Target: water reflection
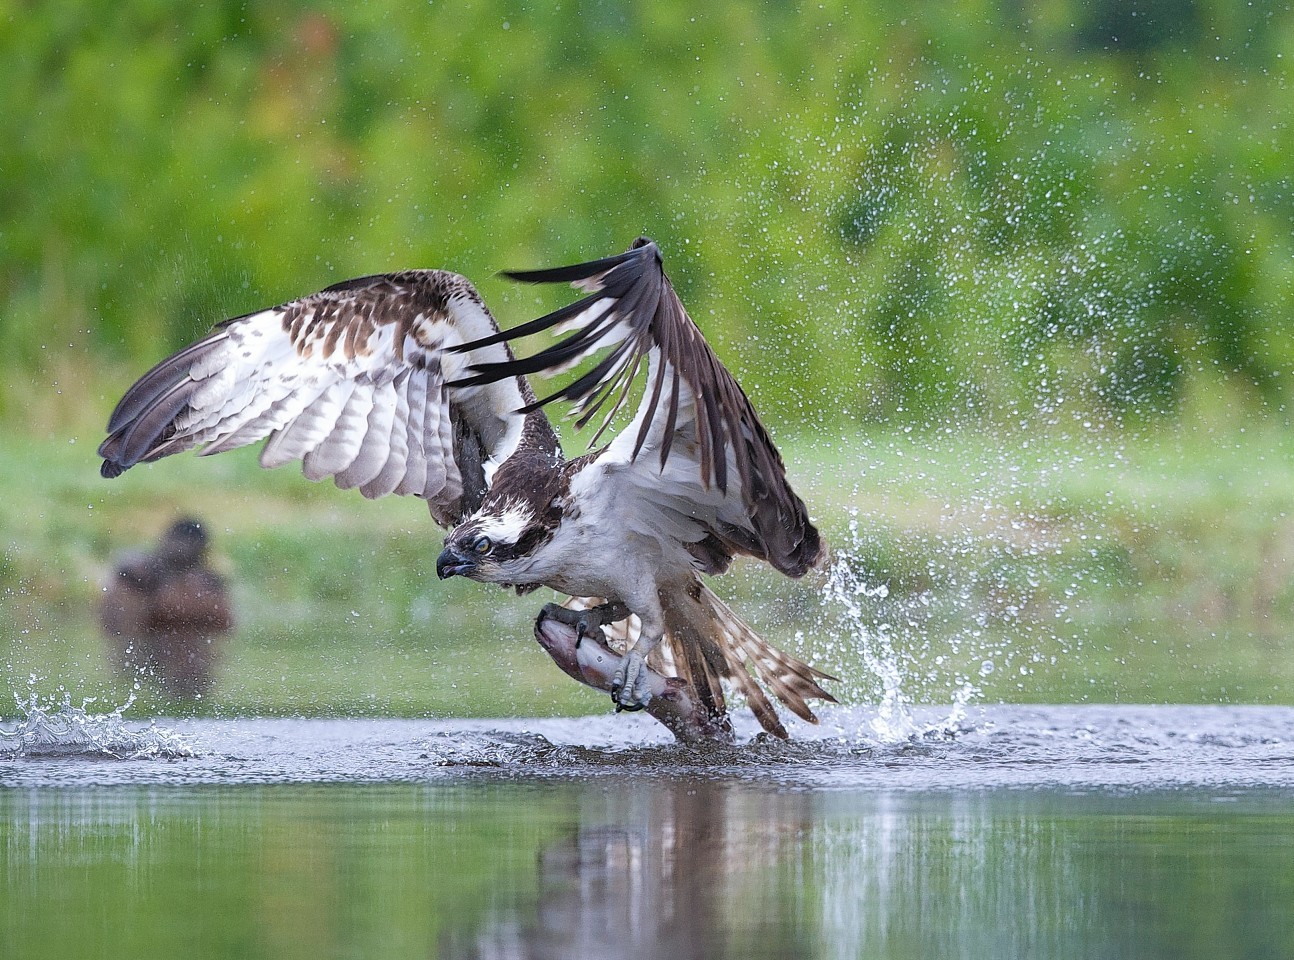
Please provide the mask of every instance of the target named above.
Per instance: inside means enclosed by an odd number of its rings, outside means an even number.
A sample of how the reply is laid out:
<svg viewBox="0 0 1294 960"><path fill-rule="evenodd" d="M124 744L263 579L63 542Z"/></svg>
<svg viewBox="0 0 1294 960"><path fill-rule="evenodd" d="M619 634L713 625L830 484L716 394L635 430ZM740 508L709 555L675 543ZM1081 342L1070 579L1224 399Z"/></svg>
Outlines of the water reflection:
<svg viewBox="0 0 1294 960"><path fill-rule="evenodd" d="M536 859L537 891L532 902L509 905L495 912L474 930L454 929L443 943L446 956L482 958L635 957L806 956L813 938L802 914L803 899L786 880L796 875L812 831L815 803L811 794L761 792L718 783L694 781L666 784L632 792L591 790L579 794L574 820L565 835L541 849Z"/></svg>
<svg viewBox="0 0 1294 960"><path fill-rule="evenodd" d="M66 957L90 936L99 956L527 958L858 957L1146 957L1291 956L1294 946L1294 800L1288 790L1065 793L1059 790L898 793L870 790L778 790L756 782L675 778L662 781L463 782L435 785L0 790L0 852L5 895L0 900L0 956Z"/></svg>
<svg viewBox="0 0 1294 960"><path fill-rule="evenodd" d="M440 943L442 956L467 958L738 957L1078 957L1246 955L1251 945L1294 944L1294 921L1279 897L1294 883L1294 807L1287 796L1269 795L1256 806L1238 810L1231 797L1175 794L1125 797L1000 792L941 796L842 792L775 793L727 784L680 782L629 795L582 793L570 831L537 853L537 891L449 931ZM1235 912L1218 914L1220 901Z"/></svg>

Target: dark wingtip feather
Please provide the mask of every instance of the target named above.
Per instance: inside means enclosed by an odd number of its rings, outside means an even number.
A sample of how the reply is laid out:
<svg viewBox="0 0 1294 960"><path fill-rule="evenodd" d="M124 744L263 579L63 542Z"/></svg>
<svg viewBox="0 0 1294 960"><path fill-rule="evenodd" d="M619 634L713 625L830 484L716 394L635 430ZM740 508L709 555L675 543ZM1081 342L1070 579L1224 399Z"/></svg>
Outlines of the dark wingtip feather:
<svg viewBox="0 0 1294 960"><path fill-rule="evenodd" d="M98 453L103 459L100 471L102 478L113 479L138 463L155 458L159 445L174 433L174 421L187 406L198 386L189 376L193 363L224 340L224 334L217 333L195 343L157 364L130 387L114 409L107 426L108 436L99 446Z"/></svg>
<svg viewBox="0 0 1294 960"><path fill-rule="evenodd" d="M603 273L625 262L642 256L636 245L624 253L592 261L560 267L517 271L501 271L502 275L515 281L529 283L574 283Z"/></svg>
<svg viewBox="0 0 1294 960"><path fill-rule="evenodd" d="M601 295L595 294L567 305L551 313L513 328L471 341L447 347L447 352L458 354L469 352L503 342L524 337L550 328L577 314L602 299ZM496 379L513 374L501 373Z"/></svg>

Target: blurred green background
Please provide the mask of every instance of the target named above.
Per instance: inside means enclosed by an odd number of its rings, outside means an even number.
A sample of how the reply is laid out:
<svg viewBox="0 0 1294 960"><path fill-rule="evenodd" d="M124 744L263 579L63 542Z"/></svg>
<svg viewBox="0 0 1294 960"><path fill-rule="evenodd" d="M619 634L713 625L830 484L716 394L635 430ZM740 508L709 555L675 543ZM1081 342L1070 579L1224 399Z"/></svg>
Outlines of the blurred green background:
<svg viewBox="0 0 1294 960"><path fill-rule="evenodd" d="M528 639L536 602L428 576L442 537L418 502L368 503L285 470L264 474L246 451L210 460L177 458L102 482L93 451L114 401L140 372L217 321L363 274L414 266L451 268L472 278L505 326L561 303L562 293L507 286L494 271L605 256L644 232L659 241L688 308L765 415L840 559L834 573L791 584L747 567L717 584L761 630L839 673L846 698L1294 702L1294 460L1289 423L1294 357L1294 146L1288 64L1294 56L1294 14L1285 6L1206 0L780 3L360 4L91 2L0 6L0 480L0 669L18 699L67 694L120 704L136 683L111 673L94 626L94 605L115 552L150 541L181 511L206 517L237 594L239 624L217 689L197 710L233 713L539 713L603 709L601 698L562 677ZM145 677L137 690L144 709L191 709L165 703Z"/></svg>

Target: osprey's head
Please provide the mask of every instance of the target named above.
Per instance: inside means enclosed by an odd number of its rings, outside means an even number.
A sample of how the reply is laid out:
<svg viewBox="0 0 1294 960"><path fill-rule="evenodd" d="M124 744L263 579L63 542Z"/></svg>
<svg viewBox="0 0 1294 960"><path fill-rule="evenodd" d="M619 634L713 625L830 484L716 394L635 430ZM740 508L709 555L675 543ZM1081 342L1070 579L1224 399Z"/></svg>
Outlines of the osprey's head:
<svg viewBox="0 0 1294 960"><path fill-rule="evenodd" d="M520 586L538 583L530 572L534 553L550 540L556 528L556 518L548 516L548 511L537 511L532 504L523 499L504 503L484 504L478 512L456 528L447 536L444 549L437 560L436 569L440 579L456 576L465 576L481 582Z"/></svg>

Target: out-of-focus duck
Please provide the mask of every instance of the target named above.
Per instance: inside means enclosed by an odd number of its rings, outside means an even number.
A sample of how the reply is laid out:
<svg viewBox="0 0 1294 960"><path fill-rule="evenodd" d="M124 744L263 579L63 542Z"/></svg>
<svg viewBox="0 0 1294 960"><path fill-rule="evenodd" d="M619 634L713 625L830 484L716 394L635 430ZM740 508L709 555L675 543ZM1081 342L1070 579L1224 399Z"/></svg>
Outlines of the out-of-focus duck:
<svg viewBox="0 0 1294 960"><path fill-rule="evenodd" d="M234 626L225 579L206 565L208 538L199 521L188 518L173 523L152 552L129 552L120 558L104 591L99 613L115 664L121 669L153 675L169 696L192 700L206 693L212 685L223 637Z"/></svg>

